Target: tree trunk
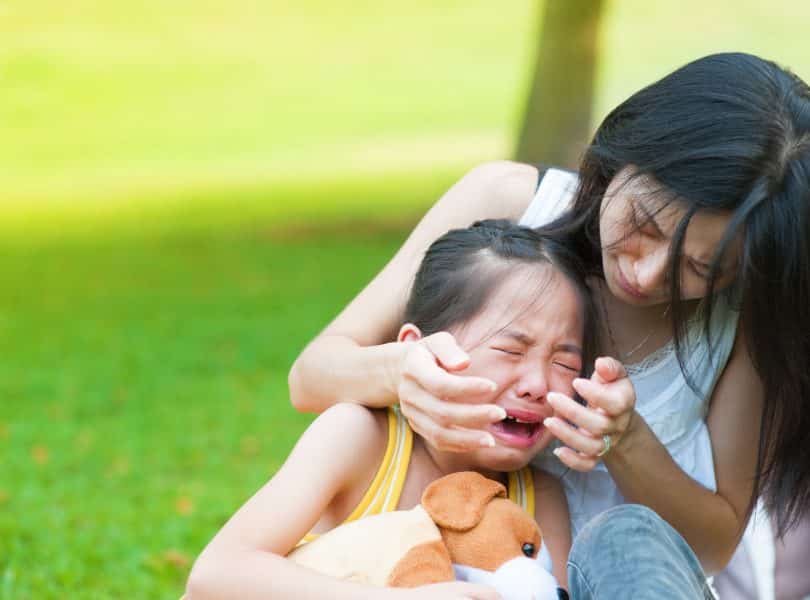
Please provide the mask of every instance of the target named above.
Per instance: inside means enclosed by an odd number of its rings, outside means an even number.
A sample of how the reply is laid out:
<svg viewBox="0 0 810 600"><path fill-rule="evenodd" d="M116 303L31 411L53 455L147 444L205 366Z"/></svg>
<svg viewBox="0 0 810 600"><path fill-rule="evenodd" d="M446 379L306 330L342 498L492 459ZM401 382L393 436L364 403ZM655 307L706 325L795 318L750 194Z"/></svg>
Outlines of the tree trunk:
<svg viewBox="0 0 810 600"><path fill-rule="evenodd" d="M546 0L541 33L539 37L532 83L515 153L516 159L523 162L549 164L575 169L590 137L594 81L598 49L599 24L604 0Z"/></svg>

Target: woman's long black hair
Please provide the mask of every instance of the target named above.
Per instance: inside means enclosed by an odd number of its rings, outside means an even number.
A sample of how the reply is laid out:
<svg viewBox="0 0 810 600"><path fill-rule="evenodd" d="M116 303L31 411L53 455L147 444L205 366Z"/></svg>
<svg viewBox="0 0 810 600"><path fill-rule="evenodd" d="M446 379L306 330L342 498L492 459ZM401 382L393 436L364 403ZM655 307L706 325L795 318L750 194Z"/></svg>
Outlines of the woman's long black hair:
<svg viewBox="0 0 810 600"><path fill-rule="evenodd" d="M581 182L572 211L553 224L578 250L593 272L602 270L598 212L609 182L625 167L632 166L635 174L654 178L669 199L675 198L687 211L673 235L669 276L672 298L680 298L680 265L686 226L697 211L722 211L733 215L715 256L709 278L704 332L707 337L720 261L738 233L743 233L743 249L735 288L741 311L740 325L754 366L765 387L755 494L762 494L782 533L806 511L810 511L810 89L799 77L771 62L741 52L706 56L681 68L630 97L605 118L583 158L580 171ZM675 301L671 312L678 360L684 369L685 308Z"/></svg>

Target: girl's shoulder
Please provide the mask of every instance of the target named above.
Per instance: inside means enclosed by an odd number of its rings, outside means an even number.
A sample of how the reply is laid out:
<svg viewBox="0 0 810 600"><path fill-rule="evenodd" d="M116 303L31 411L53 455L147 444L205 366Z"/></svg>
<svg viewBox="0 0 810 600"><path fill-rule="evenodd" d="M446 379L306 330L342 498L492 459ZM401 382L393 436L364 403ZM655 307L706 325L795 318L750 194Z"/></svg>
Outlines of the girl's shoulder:
<svg viewBox="0 0 810 600"><path fill-rule="evenodd" d="M370 409L354 403L337 403L322 413L313 421L300 438L290 458L295 460L296 470L305 476L320 478L316 473L329 473L328 495L330 500L315 531L328 530L340 524L359 502L371 483L384 457L388 441L388 413L386 409Z"/></svg>
<svg viewBox="0 0 810 600"><path fill-rule="evenodd" d="M327 441L338 446L347 446L359 455L374 454L374 449L379 449L381 454L387 444L388 432L388 409L372 409L355 403L341 402L332 406L316 417L304 433L302 439L306 437L321 441Z"/></svg>
<svg viewBox="0 0 810 600"><path fill-rule="evenodd" d="M368 478L366 474L375 471L385 451L388 439L387 409L372 409L349 402L335 404L315 418L299 439L293 454L298 454L298 450L304 450L310 458L329 462L336 470L348 474L348 479L342 483L344 489L353 487Z"/></svg>

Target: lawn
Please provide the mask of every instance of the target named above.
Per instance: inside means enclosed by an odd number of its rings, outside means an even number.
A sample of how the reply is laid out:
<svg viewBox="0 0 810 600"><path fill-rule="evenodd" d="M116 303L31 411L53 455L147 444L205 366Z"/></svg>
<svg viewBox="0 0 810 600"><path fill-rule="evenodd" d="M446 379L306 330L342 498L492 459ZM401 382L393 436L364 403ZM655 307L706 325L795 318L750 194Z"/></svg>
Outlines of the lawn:
<svg viewBox="0 0 810 600"><path fill-rule="evenodd" d="M508 157L528 81L539 4L530 0L503 2L356 1L349 4L310 0L291 3L232 0L157 2L14 0L0 3L0 413L0 599L178 598L193 557L233 510L274 472L309 419L289 407L285 375L299 350L389 258L417 218L466 168L486 159ZM695 56L716 50L745 49L778 59L810 78L810 3L738 1L731 20L726 3L653 3L629 0L607 3L595 113L600 116L627 94Z"/></svg>
<svg viewBox="0 0 810 600"><path fill-rule="evenodd" d="M192 559L231 512L275 471L309 418L294 412L287 400L286 371L297 352L382 264L402 239L401 232L379 225L354 231L350 238L330 230L275 233L258 229L232 234L178 236L145 242L72 242L28 248L4 248L0 260L3 294L0 304L0 456L0 598L170 598L179 596Z"/></svg>

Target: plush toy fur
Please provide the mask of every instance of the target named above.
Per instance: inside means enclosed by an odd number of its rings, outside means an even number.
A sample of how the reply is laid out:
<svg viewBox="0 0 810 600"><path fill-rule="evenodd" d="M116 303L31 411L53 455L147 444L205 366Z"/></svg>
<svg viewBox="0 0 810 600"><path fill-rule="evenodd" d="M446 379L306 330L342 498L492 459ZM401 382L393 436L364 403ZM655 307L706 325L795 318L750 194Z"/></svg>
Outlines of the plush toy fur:
<svg viewBox="0 0 810 600"><path fill-rule="evenodd" d="M289 558L299 564L335 577L379 586L410 587L459 579L489 584L500 591L505 600L556 598L556 581L536 558L542 544L540 530L532 517L507 498L504 486L477 473L463 472L446 476L430 484L424 491L421 504L410 511L396 511L366 518L342 525L290 553Z"/></svg>

